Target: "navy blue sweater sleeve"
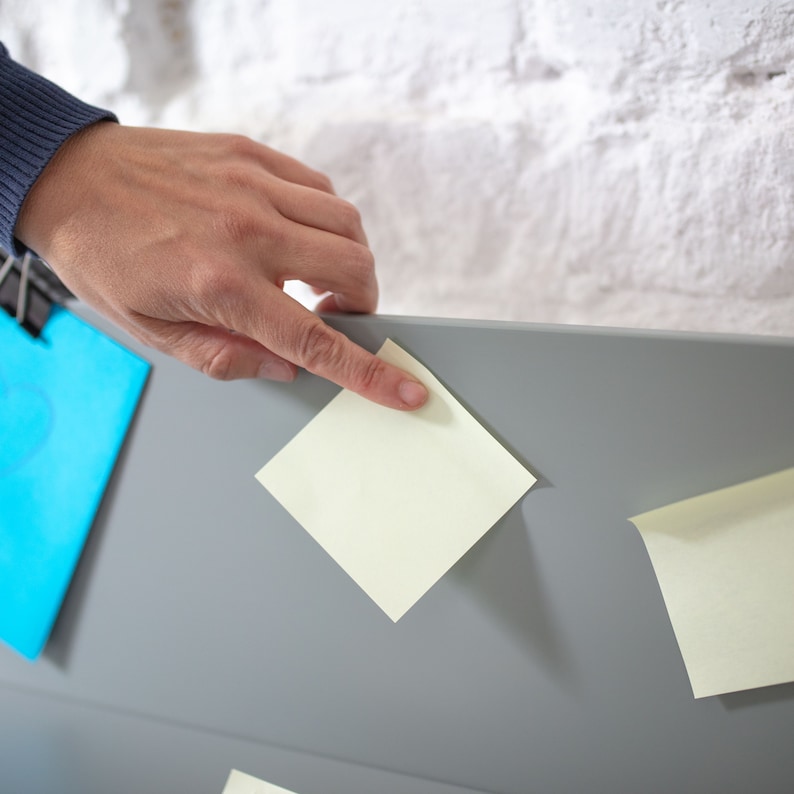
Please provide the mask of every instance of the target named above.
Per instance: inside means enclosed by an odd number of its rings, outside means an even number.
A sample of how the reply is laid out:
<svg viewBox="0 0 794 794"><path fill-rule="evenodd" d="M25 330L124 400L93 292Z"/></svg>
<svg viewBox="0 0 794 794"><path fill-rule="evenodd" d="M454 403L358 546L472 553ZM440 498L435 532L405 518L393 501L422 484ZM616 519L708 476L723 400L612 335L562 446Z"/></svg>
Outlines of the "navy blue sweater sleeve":
<svg viewBox="0 0 794 794"><path fill-rule="evenodd" d="M84 103L51 82L29 70L11 59L6 48L0 42L0 246L18 255L25 249L14 237L14 230L22 203L36 180L59 147L74 133L94 122L104 119L116 119L112 113Z"/></svg>

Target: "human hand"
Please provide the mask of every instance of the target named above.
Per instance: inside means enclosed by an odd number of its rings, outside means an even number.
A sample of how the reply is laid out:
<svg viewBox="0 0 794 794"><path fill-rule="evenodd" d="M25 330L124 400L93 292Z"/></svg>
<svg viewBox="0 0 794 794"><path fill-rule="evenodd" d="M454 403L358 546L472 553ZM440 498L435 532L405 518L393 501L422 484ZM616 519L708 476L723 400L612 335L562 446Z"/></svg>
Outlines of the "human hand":
<svg viewBox="0 0 794 794"><path fill-rule="evenodd" d="M356 208L334 195L329 179L295 160L244 137L127 127L101 121L75 134L58 151L27 195L16 226L16 237L45 259L72 292L145 344L169 354L215 378L262 377L287 381L295 378L298 365L383 405L408 411L423 405L428 393L414 378L362 349L283 292L284 281L299 278L320 294L329 292L317 308L322 311L372 312L378 300L374 264Z"/></svg>

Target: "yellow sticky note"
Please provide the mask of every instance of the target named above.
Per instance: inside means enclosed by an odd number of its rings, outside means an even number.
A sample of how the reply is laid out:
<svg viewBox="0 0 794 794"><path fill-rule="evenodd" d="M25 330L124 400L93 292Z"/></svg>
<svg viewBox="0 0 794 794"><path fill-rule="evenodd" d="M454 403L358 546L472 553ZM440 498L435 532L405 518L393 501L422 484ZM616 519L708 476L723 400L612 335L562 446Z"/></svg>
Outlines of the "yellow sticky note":
<svg viewBox="0 0 794 794"><path fill-rule="evenodd" d="M459 403L429 370L389 339L377 355L419 378L431 393L427 403L416 412L401 412L379 406L349 391L342 391L256 475L258 480L320 544L394 622L399 619L440 577L526 493L536 479Z"/></svg>
<svg viewBox="0 0 794 794"><path fill-rule="evenodd" d="M686 500L632 518L647 547L696 698L794 681L794 467L784 471Z"/></svg>
<svg viewBox="0 0 794 794"><path fill-rule="evenodd" d="M296 793L288 790L266 782L249 775L236 770L232 770L227 781L222 794L294 794Z"/></svg>

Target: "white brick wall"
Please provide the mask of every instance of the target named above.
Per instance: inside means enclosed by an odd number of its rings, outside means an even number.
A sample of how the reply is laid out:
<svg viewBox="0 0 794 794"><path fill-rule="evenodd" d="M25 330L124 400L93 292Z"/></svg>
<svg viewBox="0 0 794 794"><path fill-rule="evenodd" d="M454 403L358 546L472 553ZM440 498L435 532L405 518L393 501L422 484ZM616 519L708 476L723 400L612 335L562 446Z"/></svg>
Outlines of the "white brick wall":
<svg viewBox="0 0 794 794"><path fill-rule="evenodd" d="M2 0L0 32L16 56L84 98L114 108L127 123L245 132L329 172L340 193L359 204L378 262L384 312L728 331L794 334L794 3L729 0L475 0L94 0Z"/></svg>

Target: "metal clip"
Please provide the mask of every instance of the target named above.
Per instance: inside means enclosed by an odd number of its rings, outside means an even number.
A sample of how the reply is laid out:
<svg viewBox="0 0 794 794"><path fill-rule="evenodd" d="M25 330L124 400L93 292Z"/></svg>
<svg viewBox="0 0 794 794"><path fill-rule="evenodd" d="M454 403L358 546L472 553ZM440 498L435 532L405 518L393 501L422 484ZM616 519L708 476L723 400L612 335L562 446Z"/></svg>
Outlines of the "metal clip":
<svg viewBox="0 0 794 794"><path fill-rule="evenodd" d="M0 268L0 306L12 317L35 339L40 335L49 318L53 304L61 304L72 295L43 260L39 259L28 252L19 260L0 249L0 256L6 256Z"/></svg>

